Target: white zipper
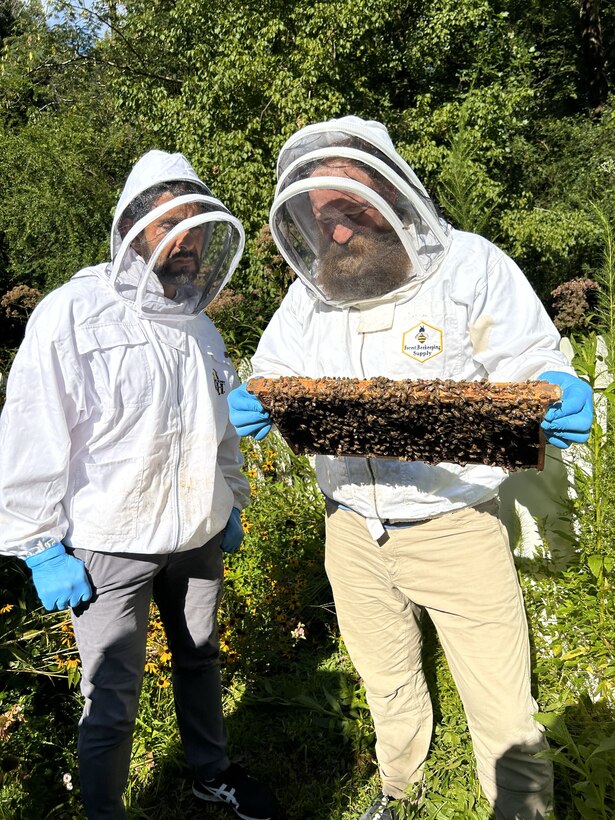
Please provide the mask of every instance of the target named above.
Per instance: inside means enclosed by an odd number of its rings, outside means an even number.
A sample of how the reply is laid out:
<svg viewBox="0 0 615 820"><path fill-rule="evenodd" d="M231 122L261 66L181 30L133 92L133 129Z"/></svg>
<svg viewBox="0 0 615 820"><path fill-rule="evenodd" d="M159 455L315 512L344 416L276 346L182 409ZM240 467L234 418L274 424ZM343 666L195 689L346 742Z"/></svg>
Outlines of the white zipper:
<svg viewBox="0 0 615 820"><path fill-rule="evenodd" d="M176 516L175 519L175 535L173 552L177 551L180 542L181 528L179 478L182 450L181 444L183 432L183 419L181 405L180 385L181 381L180 376L180 352L175 349L176 363L176 388L177 410L178 425L177 438L177 455L175 467L174 494Z"/></svg>
<svg viewBox="0 0 615 820"><path fill-rule="evenodd" d="M377 490L375 474L370 459L366 457L365 460L372 483L374 516L380 518L378 511ZM361 375L364 380L365 378L365 370L363 364L363 348L365 340L365 334L361 333L360 336L361 338L359 352L359 360Z"/></svg>

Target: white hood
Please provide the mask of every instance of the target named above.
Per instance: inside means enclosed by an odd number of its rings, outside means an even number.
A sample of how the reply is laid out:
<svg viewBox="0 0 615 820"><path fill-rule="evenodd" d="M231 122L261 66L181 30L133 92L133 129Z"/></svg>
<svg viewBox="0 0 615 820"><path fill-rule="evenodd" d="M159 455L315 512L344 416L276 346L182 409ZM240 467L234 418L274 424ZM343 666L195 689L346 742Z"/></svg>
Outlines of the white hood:
<svg viewBox="0 0 615 820"><path fill-rule="evenodd" d="M296 133L283 145L277 164L278 182L269 220L273 238L285 259L312 292L323 302L334 305L367 304L359 300L340 301L329 298L319 285L318 272L318 228L312 207L315 192L326 190L339 193L378 211L388 224L389 234L394 232L408 255L410 266L407 282L385 297L389 298L403 292L434 272L445 258L450 242L450 226L439 217L435 206L415 173L396 151L384 124L351 116L307 126ZM373 185L364 184L334 170L337 162L360 169L374 181ZM367 302L381 302L384 297L378 297ZM330 175L324 175L329 167L333 168Z"/></svg>
<svg viewBox="0 0 615 820"><path fill-rule="evenodd" d="M226 285L240 260L246 242L242 225L219 200L213 197L183 154L152 150L140 158L129 175L115 210L111 233L111 263L107 272L110 283L125 301L129 301L140 316L156 320L191 318L201 312ZM156 265L176 238L187 231L198 231L202 239L197 271L192 275L192 281L178 285L174 299L165 297L163 288L156 272ZM147 190L162 183L176 182L191 182L199 187L199 193L189 193L178 195L154 207L134 224L122 238L120 231L122 217L131 203ZM147 227L166 215L184 208L190 215L180 221L175 220L146 261L136 248Z"/></svg>

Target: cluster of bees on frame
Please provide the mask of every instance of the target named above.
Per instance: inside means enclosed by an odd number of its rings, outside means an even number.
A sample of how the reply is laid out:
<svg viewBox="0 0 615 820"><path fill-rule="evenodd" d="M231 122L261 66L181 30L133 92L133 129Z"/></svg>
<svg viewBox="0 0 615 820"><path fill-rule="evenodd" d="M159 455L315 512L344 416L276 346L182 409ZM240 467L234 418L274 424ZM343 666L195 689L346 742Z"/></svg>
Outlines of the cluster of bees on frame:
<svg viewBox="0 0 615 820"><path fill-rule="evenodd" d="M252 379L248 387L267 408L280 432L295 453L402 459L429 463L450 462L461 464L478 463L502 467L509 470L538 465L540 450L540 424L548 405L559 398L558 389L545 382L493 383L487 381L421 380L396 381L381 377L369 380L342 378L308 379L283 376L276 379Z"/></svg>

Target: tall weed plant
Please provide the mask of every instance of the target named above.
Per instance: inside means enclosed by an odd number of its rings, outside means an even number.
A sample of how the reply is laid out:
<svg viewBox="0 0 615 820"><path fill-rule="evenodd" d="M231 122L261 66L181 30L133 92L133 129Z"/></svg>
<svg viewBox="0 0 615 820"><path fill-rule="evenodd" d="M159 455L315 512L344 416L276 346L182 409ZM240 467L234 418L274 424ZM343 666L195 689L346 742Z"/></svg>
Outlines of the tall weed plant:
<svg viewBox="0 0 615 820"><path fill-rule="evenodd" d="M532 560L519 560L532 636L536 693L544 709L536 718L543 726L552 746L543 755L552 759L555 766L555 807L558 820L604 820L615 816L615 598L612 578L615 565L615 381L615 243L611 215L603 206L592 206L593 225L603 248L601 266L591 274L600 287L594 315L588 318L595 331L572 340L577 374L588 381L594 391L597 412L588 443L573 448L572 465L573 479L567 513L572 520L575 538L573 562L564 570L551 559L548 541ZM458 131L451 139L441 173L439 193L446 212L460 228L486 233L498 195L476 197L484 187L484 171L475 165L466 114L461 112ZM480 805L462 808L463 800L450 798L456 784L451 771L438 762L439 752L436 744L427 763L428 787L424 807L430 816L435 807L446 816L479 817ZM471 745L458 734L460 753ZM445 744L449 729L436 729ZM452 709L464 727L462 712ZM442 702L454 703L454 696Z"/></svg>
<svg viewBox="0 0 615 820"><path fill-rule="evenodd" d="M575 352L573 363L579 374L588 381L594 392L596 416L589 440L583 449L583 456L575 466L575 483L580 507L577 511L581 533L581 547L589 568L601 592L607 594L613 588L609 578L615 565L613 509L615 509L615 477L612 470L615 441L614 423L615 391L615 245L613 228L606 213L598 207L594 207L603 242L604 253L601 268L594 274L599 287L595 319L596 331L579 340L572 339Z"/></svg>
<svg viewBox="0 0 615 820"><path fill-rule="evenodd" d="M587 444L576 446L573 467L574 480L570 503L577 539L574 564L558 576L550 575L547 561L528 583L531 594L528 598L538 660L537 673L550 702L537 718L545 728L552 747L542 756L551 757L556 767L558 817L600 820L615 817L615 597L612 580L615 563L615 444L613 402L615 398L613 367L615 360L615 260L612 224L604 211L596 207L595 212L604 247L602 266L593 275L600 287L594 320L595 332L572 341L575 354L573 363L579 375L588 381L595 393L596 417Z"/></svg>
<svg viewBox="0 0 615 820"><path fill-rule="evenodd" d="M262 442L247 439L242 442L245 460L245 472L251 485L252 501L242 515L245 537L239 552L228 557L225 573L225 590L221 613L221 645L228 670L250 676L292 662L296 645L307 641L315 648L326 635L327 627L334 619L327 607L332 598L324 573L324 503L308 459L294 455L275 431Z"/></svg>
<svg viewBox="0 0 615 820"><path fill-rule="evenodd" d="M480 160L477 145L479 141L479 132L471 127L469 121L469 108L467 100L460 108L458 125L447 146L445 157L440 170L438 185L438 198L442 207L453 224L461 230L475 232L490 238L494 214L500 203L500 186L490 178L488 170Z"/></svg>

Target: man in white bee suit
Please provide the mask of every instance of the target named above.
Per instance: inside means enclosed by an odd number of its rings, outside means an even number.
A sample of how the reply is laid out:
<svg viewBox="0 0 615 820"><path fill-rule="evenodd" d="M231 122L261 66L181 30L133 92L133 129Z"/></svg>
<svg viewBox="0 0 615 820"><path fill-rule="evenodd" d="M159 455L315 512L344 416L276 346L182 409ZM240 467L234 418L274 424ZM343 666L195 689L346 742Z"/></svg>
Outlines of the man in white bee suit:
<svg viewBox="0 0 615 820"><path fill-rule="evenodd" d="M479 236L456 231L440 217L420 181L394 148L384 125L351 116L301 128L283 147L278 160L278 183L270 217L271 232L280 252L298 275L263 335L252 362L254 377L330 377L515 381L539 378L563 386L563 399L547 411L543 425L548 440L559 447L587 439L592 419L591 389L575 375L558 349L559 335L520 269L497 248ZM492 466L316 456L316 475L327 502L326 570L332 586L340 629L351 657L364 682L376 732L382 789L361 820L392 820L400 815L394 805L419 783L432 732L432 708L421 664L421 613L426 611L434 622L464 704L483 790L499 818L545 818L552 796L551 764L532 755L546 746L540 726L531 718L538 708L531 694L528 632L520 590L505 531L498 518L496 494L506 472ZM230 393L231 420L240 434L262 438L272 426L264 407L242 386Z"/></svg>
<svg viewBox="0 0 615 820"><path fill-rule="evenodd" d="M273 818L277 803L270 791L229 760L221 696L217 610L222 588L223 551L236 551L244 535L239 511L248 503L249 487L240 470L239 440L228 418L227 394L238 381L222 339L203 309L229 281L245 247L243 226L208 190L183 155L153 150L142 156L130 173L114 214L111 241L112 262L82 269L69 282L48 295L34 311L9 376L5 406L0 421L0 527L2 552L25 560L42 603L48 610L70 608L82 666L81 688L85 701L78 741L81 790L88 818L125 818L122 794L127 780L133 732L144 669L149 608L152 596L158 606L172 655L172 676L177 717L185 755L194 775L193 793L202 800L228 803L240 818Z"/></svg>

